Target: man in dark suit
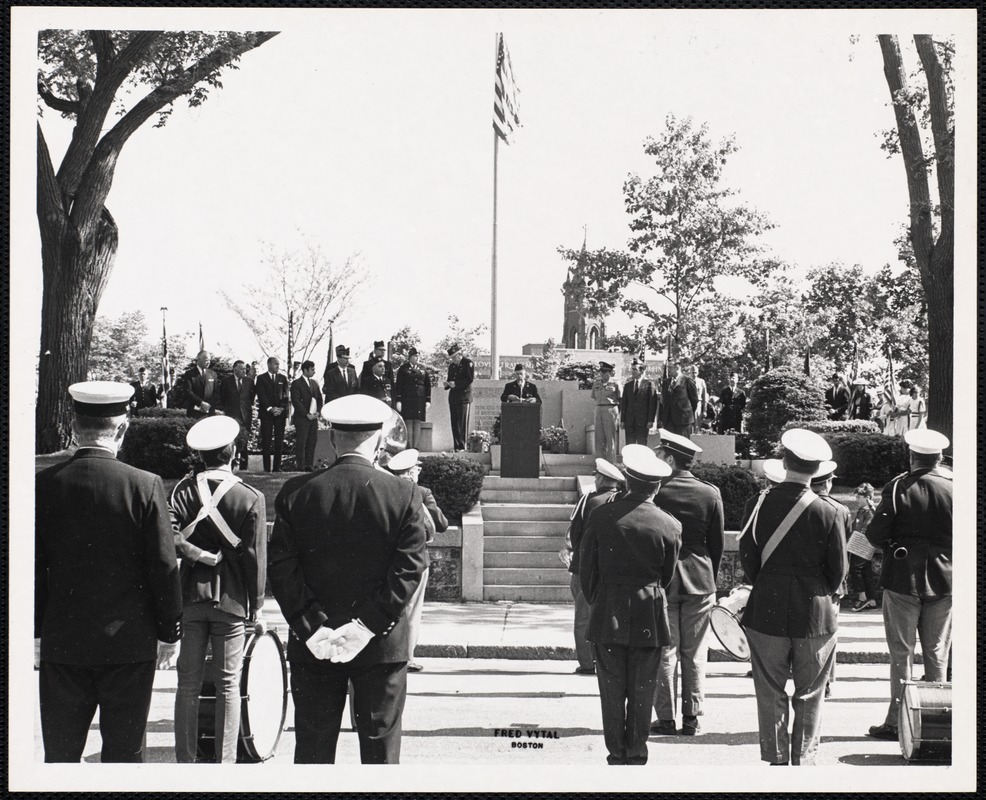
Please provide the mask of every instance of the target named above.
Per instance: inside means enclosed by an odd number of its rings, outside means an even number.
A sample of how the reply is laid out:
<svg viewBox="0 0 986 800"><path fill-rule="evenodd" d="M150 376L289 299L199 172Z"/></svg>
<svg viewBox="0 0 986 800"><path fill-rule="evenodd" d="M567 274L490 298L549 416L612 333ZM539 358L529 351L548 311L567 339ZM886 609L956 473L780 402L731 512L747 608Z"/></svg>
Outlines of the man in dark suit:
<svg viewBox="0 0 986 800"><path fill-rule="evenodd" d="M464 355L459 344L454 344L447 350L450 360L444 388L449 391L448 399L450 410L450 419L455 451L464 451L467 433L469 413L472 397L472 385L474 378L474 366L472 361Z"/></svg>
<svg viewBox="0 0 986 800"><path fill-rule="evenodd" d="M525 364L519 363L515 367L515 379L506 385L501 395L501 402L512 402L541 403L541 399L536 385L527 380Z"/></svg>
<svg viewBox="0 0 986 800"><path fill-rule="evenodd" d="M143 740L152 693L157 654L157 641L176 642L180 635L181 599L171 524L161 478L123 463L115 459L128 427L126 414L133 387L109 382L90 382L70 385L74 412L73 429L79 448L71 459L43 470L36 477L35 570L35 637L40 639L40 713L46 762L79 762L92 720L98 708L103 762L142 762Z"/></svg>
<svg viewBox="0 0 986 800"><path fill-rule="evenodd" d="M174 488L169 502L175 535L175 549L182 562L180 572L184 610L181 646L177 663L178 681L175 703L175 750L178 763L195 763L198 745L199 701L203 680L207 646L211 643L215 675L216 701L214 705L215 757L216 763L236 763L242 702L240 684L246 623L259 633L267 629L262 617L266 580L266 512L264 494L242 482L231 470L240 425L232 417L218 416L198 421L188 432L185 439L190 449L197 452L204 468L181 480Z"/></svg>
<svg viewBox="0 0 986 800"><path fill-rule="evenodd" d="M362 377L360 383L360 393L375 398L393 407L394 388L393 383L387 376L387 368L388 362L382 359L376 359L371 366L370 372Z"/></svg>
<svg viewBox="0 0 986 800"><path fill-rule="evenodd" d="M189 417L199 418L215 414L215 405L219 386L218 375L209 368L211 361L211 356L208 351L203 350L198 353L196 359L196 365L184 373L183 379L185 383L187 395L186 404L186 412Z"/></svg>
<svg viewBox="0 0 986 800"><path fill-rule="evenodd" d="M287 377L279 373L279 359L270 356L267 361L267 371L256 378L256 393L259 411L261 444L264 471L281 472L280 468L289 401L289 390ZM271 465L271 457L273 451L273 471Z"/></svg>
<svg viewBox="0 0 986 800"><path fill-rule="evenodd" d="M745 524L739 547L742 568L753 586L742 620L749 643L757 701L761 760L774 764L812 765L815 761L820 734L820 724L825 685L833 667L838 623L838 593L847 572L844 529L837 508L811 491L809 484L822 462L831 459L831 448L820 435L801 429L792 429L783 434L785 480L760 497L749 525ZM795 689L793 701L794 719L792 732L788 734L789 702L784 686L792 675Z"/></svg>
<svg viewBox="0 0 986 800"><path fill-rule="evenodd" d="M942 452L949 444L948 438L931 429L916 429L903 434L909 448L910 471L887 483L874 516L864 533L872 545L886 548L881 577L885 631L891 658L890 675L890 703L885 723L869 728L869 735L881 739L898 739L898 717L903 682L911 680L911 667L917 634L920 635L926 681L945 682L951 642L952 612L952 476L941 464Z"/></svg>
<svg viewBox="0 0 986 800"><path fill-rule="evenodd" d="M624 384L620 406L620 419L625 430L626 444L636 444L647 445L649 432L653 429L656 423L660 399L658 390L651 381L645 377L646 365L642 360L634 359L631 365L632 378Z"/></svg>
<svg viewBox="0 0 986 800"><path fill-rule="evenodd" d="M247 368L244 361L238 360L233 363L233 373L222 380L220 386L220 408L222 413L238 422L240 426L240 433L236 438L237 462L240 468L246 470L249 465L248 444L253 418L253 412L256 390L254 379L247 375Z"/></svg>
<svg viewBox="0 0 986 800"><path fill-rule="evenodd" d="M597 507L589 517L581 547L580 580L591 607L586 637L593 645L602 710L604 734L609 764L641 765L647 762L647 739L661 648L671 642L664 591L674 576L680 543L681 524L652 503L661 479L671 473L670 467L644 445L627 445L622 451L628 491L623 497Z"/></svg>
<svg viewBox="0 0 986 800"><path fill-rule="evenodd" d="M585 639L589 616L589 605L582 591L580 580L580 549L586 524L591 513L597 507L613 500L624 491L624 476L617 468L604 459L595 458L595 489L579 498L571 516L564 547L559 553L560 558L571 574L570 587L574 604L574 621L573 630L577 660L579 665L575 670L575 674L588 675L596 674L591 644Z"/></svg>
<svg viewBox="0 0 986 800"><path fill-rule="evenodd" d="M654 703L657 721L650 731L660 734L676 734L676 701L679 697L683 717L681 735L697 735L701 729L698 718L703 712L705 671L707 658L706 636L716 596L716 578L724 547L724 510L719 488L696 477L689 471L694 459L703 450L688 439L661 428L661 442L656 454L672 468L671 476L663 480L654 503L681 523L681 544L675 576L667 591L671 644L663 648ZM678 691L676 676L680 671L680 695Z"/></svg>
<svg viewBox="0 0 986 800"><path fill-rule="evenodd" d="M324 398L326 403L344 396L357 393L359 389L359 378L355 368L350 362L350 350L343 345L338 345L335 349L336 361L328 364L323 375L323 386Z"/></svg>
<svg viewBox="0 0 986 800"><path fill-rule="evenodd" d="M388 383L393 387L395 380L395 374L391 362L385 358L386 351L385 342L381 340L374 342L374 349L362 366L360 374L360 381L361 383L370 376L375 363L382 360L385 365L384 372L384 376Z"/></svg>
<svg viewBox="0 0 986 800"><path fill-rule="evenodd" d="M684 362L677 364L677 375L669 386L667 407L664 416L664 427L673 433L684 436L690 436L694 431L697 418L696 413L699 401L697 387L687 372L688 365Z"/></svg>
<svg viewBox="0 0 986 800"><path fill-rule="evenodd" d="M723 387L719 396L721 408L717 422L717 432L724 434L731 430L739 433L742 429L743 413L747 400L745 392L739 387L738 373L732 372L730 376L729 384Z"/></svg>
<svg viewBox="0 0 986 800"><path fill-rule="evenodd" d="M138 379L130 384L134 389L134 395L131 401L131 409L138 410L157 406L158 393L154 384L148 381L146 369L142 366L138 371Z"/></svg>
<svg viewBox="0 0 986 800"><path fill-rule="evenodd" d="M292 420L296 430L296 466L299 471L312 471L314 467L314 455L317 441L318 421L322 405L322 394L313 378L315 371L315 362L307 360L301 365L302 375L291 383L290 393L293 410Z"/></svg>
<svg viewBox="0 0 986 800"><path fill-rule="evenodd" d="M401 720L406 694L406 665L409 658L407 608L425 569L426 514L413 485L373 466L382 441L382 426L392 409L372 398L356 394L330 402L323 408L339 458L326 470L289 479L276 498L276 519L269 547L269 578L274 595L291 628L288 644L296 732L295 763L333 763L349 684L353 687L353 705L362 763L399 763Z"/></svg>

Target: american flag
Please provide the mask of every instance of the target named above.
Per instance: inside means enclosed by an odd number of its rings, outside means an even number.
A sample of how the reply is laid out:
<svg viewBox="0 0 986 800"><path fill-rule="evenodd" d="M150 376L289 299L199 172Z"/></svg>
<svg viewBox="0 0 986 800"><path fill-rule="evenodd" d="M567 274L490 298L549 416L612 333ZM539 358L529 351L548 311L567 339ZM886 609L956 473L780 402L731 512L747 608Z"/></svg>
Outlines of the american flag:
<svg viewBox="0 0 986 800"><path fill-rule="evenodd" d="M886 402L892 405L896 405L897 395L897 389L894 374L893 361L891 353L888 347L887 355L888 361L888 367L884 374L884 384L882 392L882 396Z"/></svg>
<svg viewBox="0 0 986 800"><path fill-rule="evenodd" d="M510 135L521 125L518 114L518 101L517 96L519 92L514 82L510 58L502 34L498 34L493 125L496 132L506 143L510 143Z"/></svg>

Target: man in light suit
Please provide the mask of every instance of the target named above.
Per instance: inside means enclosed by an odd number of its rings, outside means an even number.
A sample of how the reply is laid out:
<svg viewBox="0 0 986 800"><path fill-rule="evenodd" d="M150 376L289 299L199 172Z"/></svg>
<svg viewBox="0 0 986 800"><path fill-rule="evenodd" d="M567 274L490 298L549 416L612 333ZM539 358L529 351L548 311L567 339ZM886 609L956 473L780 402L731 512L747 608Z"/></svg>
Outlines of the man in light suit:
<svg viewBox="0 0 986 800"><path fill-rule="evenodd" d="M279 372L279 359L270 356L267 361L267 371L257 377L256 389L261 427L260 434L264 471L280 472L281 461L289 400L289 388L287 378ZM273 470L270 462L273 451Z"/></svg>
<svg viewBox="0 0 986 800"><path fill-rule="evenodd" d="M247 375L247 368L244 361L238 360L233 363L233 374L223 379L220 385L220 408L222 413L238 422L240 426L240 432L235 442L237 452L236 461L241 469L246 470L249 465L248 442L253 419L253 412L256 390L254 379Z"/></svg>
<svg viewBox="0 0 986 800"><path fill-rule="evenodd" d="M296 466L299 471L314 471L314 456L317 439L318 420L322 405L322 395L313 377L315 372L315 363L308 359L301 365L302 375L292 382L290 392L293 411L292 419L296 430Z"/></svg>
<svg viewBox="0 0 986 800"><path fill-rule="evenodd" d="M204 350L197 354L195 366L184 373L183 378L187 390L186 411L188 416L196 419L216 414L215 404L218 398L219 383L217 374L209 368L211 361L211 354Z"/></svg>
<svg viewBox="0 0 986 800"><path fill-rule="evenodd" d="M649 432L655 427L659 404L659 391L652 382L645 377L646 364L641 360L634 359L631 366L632 378L624 384L620 405L620 419L625 430L626 444L636 444L647 445Z"/></svg>
<svg viewBox="0 0 986 800"><path fill-rule="evenodd" d="M350 362L350 350L342 344L335 347L336 361L328 364L323 375L323 386L324 398L326 403L344 396L358 393L360 388L360 381L355 368Z"/></svg>

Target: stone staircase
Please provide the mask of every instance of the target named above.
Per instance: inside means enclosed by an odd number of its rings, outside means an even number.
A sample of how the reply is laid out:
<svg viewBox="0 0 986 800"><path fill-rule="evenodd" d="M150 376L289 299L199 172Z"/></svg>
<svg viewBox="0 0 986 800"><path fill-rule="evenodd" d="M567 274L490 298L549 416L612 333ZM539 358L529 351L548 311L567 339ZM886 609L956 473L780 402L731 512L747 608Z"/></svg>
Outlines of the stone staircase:
<svg viewBox="0 0 986 800"><path fill-rule="evenodd" d="M578 497L577 482L574 476L530 478L506 478L486 476L481 497L483 521L483 599L487 601L503 600L537 602L571 602L570 574L556 555L563 546L571 514ZM581 464L572 464L571 469L584 469Z"/></svg>

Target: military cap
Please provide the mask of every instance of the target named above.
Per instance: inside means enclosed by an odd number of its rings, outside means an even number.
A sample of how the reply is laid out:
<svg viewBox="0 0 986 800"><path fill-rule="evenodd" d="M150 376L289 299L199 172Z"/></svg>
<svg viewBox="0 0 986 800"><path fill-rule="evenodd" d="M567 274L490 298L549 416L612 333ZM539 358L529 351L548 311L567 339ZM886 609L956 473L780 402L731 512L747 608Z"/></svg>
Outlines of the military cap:
<svg viewBox="0 0 986 800"><path fill-rule="evenodd" d="M411 448L400 452L392 456L386 465L388 470L395 473L405 472L413 467L422 463L419 459L419 450Z"/></svg>
<svg viewBox="0 0 986 800"><path fill-rule="evenodd" d="M385 422L391 418L392 408L378 399L365 395L356 394L343 397L333 400L323 406L321 413L322 417L329 422L334 429L346 431L365 431L380 430Z"/></svg>
<svg viewBox="0 0 986 800"><path fill-rule="evenodd" d="M343 345L339 345L335 347L335 352L337 356L341 356L348 357L350 354L350 349Z"/></svg>
<svg viewBox="0 0 986 800"><path fill-rule="evenodd" d="M601 458L595 458L595 472L606 477L620 482L625 484L625 478L622 472L608 461Z"/></svg>
<svg viewBox="0 0 986 800"><path fill-rule="evenodd" d="M607 371L611 372L614 371L614 365L610 363L603 361L599 361L599 367L601 371Z"/></svg>
<svg viewBox="0 0 986 800"><path fill-rule="evenodd" d="M766 459L763 464L764 474L768 480L776 484L783 483L786 479L786 470L781 459Z"/></svg>
<svg viewBox="0 0 986 800"><path fill-rule="evenodd" d="M654 484L658 483L660 478L668 476L673 472L669 464L657 457L653 450L644 445L632 444L622 448L621 455L627 476L648 483Z"/></svg>
<svg viewBox="0 0 986 800"><path fill-rule="evenodd" d="M129 402L134 394L134 388L131 384L112 381L87 381L70 385L68 390L73 400L73 407L75 412L83 415L97 417L110 417L119 416L127 413Z"/></svg>
<svg viewBox="0 0 986 800"><path fill-rule="evenodd" d="M811 479L812 484L820 483L835 477L835 471L837 467L837 462L830 460L825 460L819 465Z"/></svg>
<svg viewBox="0 0 986 800"><path fill-rule="evenodd" d="M920 454L939 454L950 445L949 439L939 432L929 429L918 429L907 431L904 435L904 439L911 451Z"/></svg>
<svg viewBox="0 0 986 800"><path fill-rule="evenodd" d="M672 433L662 427L659 431L661 442L660 447L672 450L685 456L693 457L702 452L702 448L695 444L688 437Z"/></svg>
<svg viewBox="0 0 986 800"><path fill-rule="evenodd" d="M408 349L407 356L409 357L418 354L418 350L416 348L412 347Z"/></svg>
<svg viewBox="0 0 986 800"><path fill-rule="evenodd" d="M824 461L831 459L832 453L830 446L820 434L804 429L794 428L785 432L780 439L783 447L797 457L805 461Z"/></svg>
<svg viewBox="0 0 986 800"><path fill-rule="evenodd" d="M376 341L374 341L374 349L384 349L385 345L384 341L380 340Z"/></svg>
<svg viewBox="0 0 986 800"><path fill-rule="evenodd" d="M188 431L186 435L186 442L190 449L198 451L218 450L235 441L240 432L240 424L235 420L226 416L214 416L202 419L195 423Z"/></svg>
<svg viewBox="0 0 986 800"><path fill-rule="evenodd" d="M456 343L450 346L447 350L447 354L450 356L454 355L459 352L461 349L460 345Z"/></svg>

